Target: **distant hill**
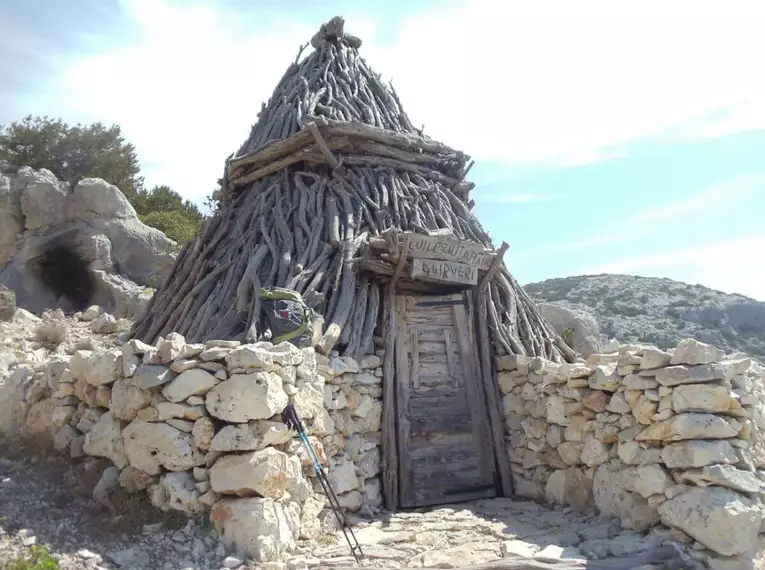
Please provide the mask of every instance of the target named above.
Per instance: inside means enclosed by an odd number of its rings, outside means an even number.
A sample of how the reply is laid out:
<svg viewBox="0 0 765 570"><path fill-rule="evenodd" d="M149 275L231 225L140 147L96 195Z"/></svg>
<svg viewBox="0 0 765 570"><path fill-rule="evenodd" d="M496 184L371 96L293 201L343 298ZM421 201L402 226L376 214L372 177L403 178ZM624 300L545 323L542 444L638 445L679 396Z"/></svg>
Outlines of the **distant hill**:
<svg viewBox="0 0 765 570"><path fill-rule="evenodd" d="M719 347L729 352L741 351L760 360L765 360L765 303L737 294L728 294L699 285L691 285L664 278L650 278L626 275L603 274L550 279L525 285L524 289L536 302L549 302L563 306L570 305L586 310L597 320L602 335L625 341L635 341L651 343L661 348L672 347L683 338L690 337Z"/></svg>

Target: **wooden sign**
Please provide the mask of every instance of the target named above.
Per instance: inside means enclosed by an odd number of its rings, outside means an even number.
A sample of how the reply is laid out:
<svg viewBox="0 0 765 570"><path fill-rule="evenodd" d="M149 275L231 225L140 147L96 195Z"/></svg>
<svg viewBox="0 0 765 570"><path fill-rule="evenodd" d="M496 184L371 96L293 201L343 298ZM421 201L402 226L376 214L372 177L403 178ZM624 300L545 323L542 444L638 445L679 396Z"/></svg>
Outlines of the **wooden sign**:
<svg viewBox="0 0 765 570"><path fill-rule="evenodd" d="M469 285L476 285L478 282L478 268L462 263L452 261L418 258L413 258L411 265L411 277L424 279L448 283L457 283Z"/></svg>
<svg viewBox="0 0 765 570"><path fill-rule="evenodd" d="M453 236L439 235L427 235L411 232L406 232L403 237L404 241L408 236L408 255L413 258L426 258L454 262L458 264L485 271L489 269L496 254L485 249L479 244L471 242L457 240Z"/></svg>

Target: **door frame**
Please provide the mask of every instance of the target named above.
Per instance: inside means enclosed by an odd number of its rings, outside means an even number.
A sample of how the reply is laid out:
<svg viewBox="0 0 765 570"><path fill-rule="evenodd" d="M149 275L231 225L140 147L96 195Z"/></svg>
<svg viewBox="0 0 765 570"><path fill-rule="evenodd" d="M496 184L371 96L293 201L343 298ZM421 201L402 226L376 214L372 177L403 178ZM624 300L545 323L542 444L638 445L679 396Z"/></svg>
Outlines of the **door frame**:
<svg viewBox="0 0 765 570"><path fill-rule="evenodd" d="M424 303L431 304L435 307L452 306L454 310L454 327L457 332L454 340L462 361L465 378L465 392L471 415L474 440L479 445L478 454L479 471L484 479L491 482L494 497L502 496L499 473L502 463L497 461L490 422L490 416L482 380L478 341L473 309L473 295L469 291L453 294L418 294L402 292L391 296L388 334L395 333L393 345L395 352L393 371L393 381L395 388L392 395L395 402L395 433L383 438L390 443L395 442L397 471L396 502L403 508L417 508L425 506L450 503L449 499L416 502L412 485L408 446L410 435L410 426L407 415L411 377L411 369L407 347L411 337L406 323L406 305L408 299L422 298ZM457 502L487 497L487 488L479 488L474 493L467 492L454 497Z"/></svg>

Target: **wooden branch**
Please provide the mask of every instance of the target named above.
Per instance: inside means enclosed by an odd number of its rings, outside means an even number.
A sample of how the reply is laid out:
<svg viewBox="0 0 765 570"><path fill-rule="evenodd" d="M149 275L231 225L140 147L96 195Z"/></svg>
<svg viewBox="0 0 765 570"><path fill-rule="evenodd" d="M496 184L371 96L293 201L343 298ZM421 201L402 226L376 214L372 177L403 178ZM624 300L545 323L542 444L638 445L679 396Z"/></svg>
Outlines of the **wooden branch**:
<svg viewBox="0 0 765 570"><path fill-rule="evenodd" d="M255 152L231 159L229 162L229 176L235 176L237 169L247 165L258 166L269 163L306 146L310 144L313 134L308 130L302 130L289 138L273 143L266 147Z"/></svg>
<svg viewBox="0 0 765 570"><path fill-rule="evenodd" d="M401 251L400 257L394 273L391 280L391 287L395 292L395 287L396 283L403 272L409 250L409 236L407 236L404 241Z"/></svg>
<svg viewBox="0 0 765 570"><path fill-rule="evenodd" d="M243 186L252 183L269 175L280 171L294 164L305 161L305 162L320 163L324 162L325 158L318 146L314 144L290 154L279 160L269 163L262 167L250 173L231 180L230 186ZM348 147L350 143L347 138L336 138L327 144L329 149L337 150ZM310 134L310 131L305 131Z"/></svg>
<svg viewBox="0 0 765 570"><path fill-rule="evenodd" d="M314 122L309 122L307 125L317 144L331 168L336 169L339 163L337 159L335 158L319 130L318 125Z"/></svg>
<svg viewBox="0 0 765 570"><path fill-rule="evenodd" d="M490 266L479 283L478 290L484 289L497 271L501 266L504 254L510 246L504 241L497 252Z"/></svg>
<svg viewBox="0 0 765 570"><path fill-rule="evenodd" d="M389 282L385 288L383 320L383 337L385 341L385 351L383 363L382 424L382 489L385 508L390 511L398 511L399 503L399 492L398 453L396 439L396 420L397 414L395 402L395 332L397 325L394 307L395 303L395 289Z"/></svg>
<svg viewBox="0 0 765 570"><path fill-rule="evenodd" d="M409 133L392 131L357 122L333 120L323 116L310 116L306 118L331 127L333 133L338 135L355 136L397 147L410 150L416 150L445 155L460 155L468 160L468 156L445 145L436 141Z"/></svg>
<svg viewBox="0 0 765 570"><path fill-rule="evenodd" d="M496 376L494 361L491 357L491 350L488 326L487 305L488 300L479 288L474 300L476 309L475 320L477 334L476 339L479 346L480 377L489 418L491 440L503 496L512 497L514 492L504 433L504 425L499 397L501 393Z"/></svg>

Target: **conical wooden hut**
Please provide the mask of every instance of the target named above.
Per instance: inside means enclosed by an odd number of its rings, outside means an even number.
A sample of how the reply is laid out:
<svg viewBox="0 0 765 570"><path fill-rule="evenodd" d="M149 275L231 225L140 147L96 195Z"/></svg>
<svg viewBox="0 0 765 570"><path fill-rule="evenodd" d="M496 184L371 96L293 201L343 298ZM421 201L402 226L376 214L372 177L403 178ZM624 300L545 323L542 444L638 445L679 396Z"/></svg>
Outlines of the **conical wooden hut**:
<svg viewBox="0 0 765 570"><path fill-rule="evenodd" d="M471 210L470 156L424 136L411 122L391 85L386 85L359 54L361 40L345 32L342 17L325 23L311 41L313 52L291 64L260 112L247 141L226 162L219 208L196 239L183 247L169 275L131 331L131 337L151 343L175 330L192 342L226 339L254 341L260 329L257 293L262 286L295 289L324 319L316 351L358 358L374 353L383 354L383 491L388 509L512 494L496 377L496 357L513 354L539 356L558 362L573 360L574 354L555 333L504 265L505 243L497 250Z"/></svg>

